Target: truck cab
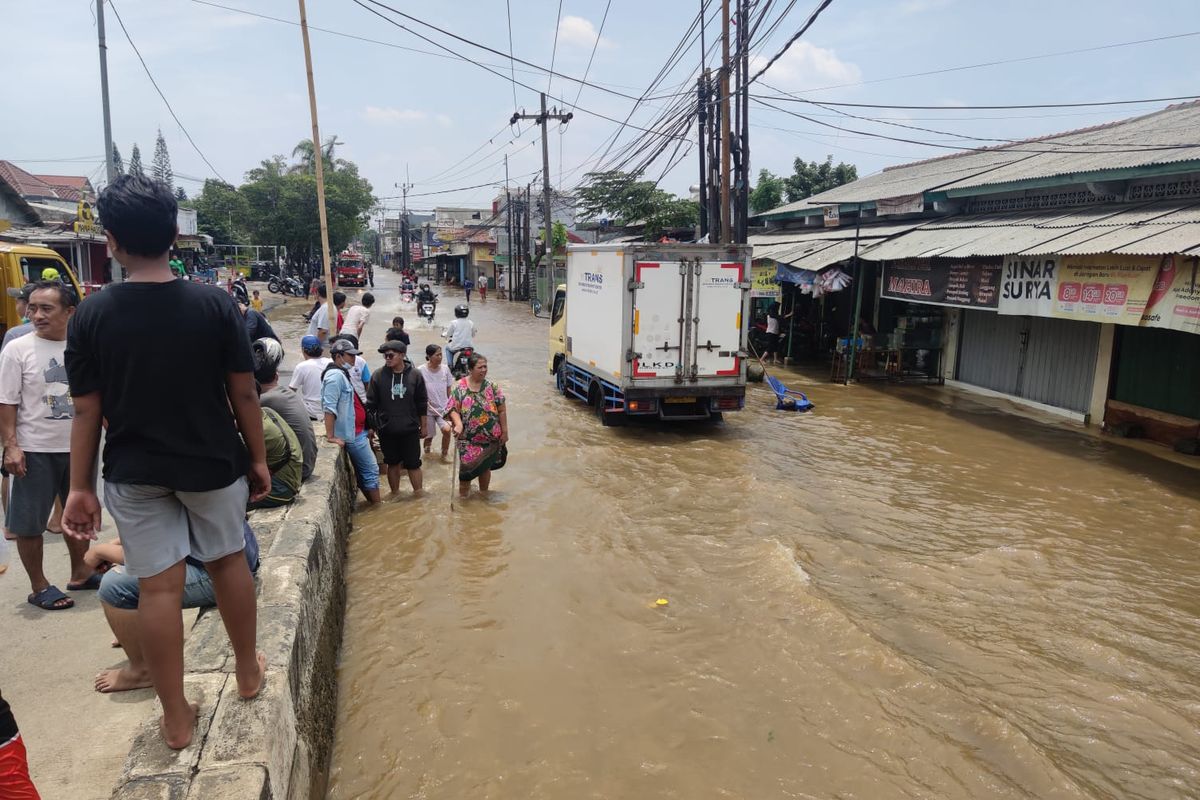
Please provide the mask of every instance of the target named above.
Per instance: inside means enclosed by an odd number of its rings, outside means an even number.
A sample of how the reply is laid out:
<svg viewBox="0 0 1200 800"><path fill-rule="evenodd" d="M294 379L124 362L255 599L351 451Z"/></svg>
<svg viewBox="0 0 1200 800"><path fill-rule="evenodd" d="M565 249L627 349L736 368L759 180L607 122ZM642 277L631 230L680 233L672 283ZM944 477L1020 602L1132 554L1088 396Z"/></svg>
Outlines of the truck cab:
<svg viewBox="0 0 1200 800"><path fill-rule="evenodd" d="M61 279L73 288L77 297L82 298L83 293L76 277L61 256L48 248L37 246L0 243L0 284L4 290L3 299L3 329L0 333L21 324L22 320L17 312L15 299L8 294L7 289L19 289L28 283L39 281L45 269L52 268L57 271Z"/></svg>
<svg viewBox="0 0 1200 800"><path fill-rule="evenodd" d="M566 297L567 291L566 284L559 284L556 288L551 308L551 321L549 347L550 356L548 365L550 373L557 375L560 364L566 355Z"/></svg>
<svg viewBox="0 0 1200 800"><path fill-rule="evenodd" d="M367 273L362 255L346 251L339 256L335 271L335 283L339 286L355 286L362 287L367 285Z"/></svg>

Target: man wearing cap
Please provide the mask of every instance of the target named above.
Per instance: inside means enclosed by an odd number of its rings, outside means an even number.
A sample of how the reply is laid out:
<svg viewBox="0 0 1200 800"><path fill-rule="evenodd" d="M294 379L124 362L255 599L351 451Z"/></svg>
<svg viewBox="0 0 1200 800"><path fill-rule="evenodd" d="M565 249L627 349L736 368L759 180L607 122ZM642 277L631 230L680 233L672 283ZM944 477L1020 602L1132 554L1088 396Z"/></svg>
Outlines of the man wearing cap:
<svg viewBox="0 0 1200 800"><path fill-rule="evenodd" d="M346 340L338 340L331 347L332 364L325 368L322 378L322 401L327 441L344 447L355 469L358 486L369 502L375 504L380 502L378 463L369 442L366 420L366 410L354 391L348 372L352 368L359 353L352 343Z"/></svg>
<svg viewBox="0 0 1200 800"><path fill-rule="evenodd" d="M378 349L385 359L385 368L374 373L368 385L366 406L369 411L379 411L387 420L377 432L387 471L388 484L392 495L398 494L401 470L406 470L414 493L421 492L423 480L421 469L421 425L428 406L427 392L423 378L406 357L407 347L402 341L387 341Z"/></svg>
<svg viewBox="0 0 1200 800"><path fill-rule="evenodd" d="M332 361L323 356L324 348L317 336L307 335L301 339L301 348L306 359L294 368L289 388L298 392L301 396L311 419L315 421L323 419L324 413L322 409L322 376L325 369Z"/></svg>
<svg viewBox="0 0 1200 800"><path fill-rule="evenodd" d="M14 326L5 333L0 346L0 352L14 339L33 332L34 328L33 323L28 321L27 314L28 301L36 284L28 283L20 288L7 288L7 294L15 300L16 310L24 323Z"/></svg>

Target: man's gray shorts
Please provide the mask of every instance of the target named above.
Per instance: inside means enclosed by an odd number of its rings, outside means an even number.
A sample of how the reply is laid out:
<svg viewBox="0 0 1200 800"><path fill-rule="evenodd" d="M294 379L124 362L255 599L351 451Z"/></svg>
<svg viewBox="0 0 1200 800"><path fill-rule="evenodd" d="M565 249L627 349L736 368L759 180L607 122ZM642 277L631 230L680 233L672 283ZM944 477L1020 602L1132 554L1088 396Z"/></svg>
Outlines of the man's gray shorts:
<svg viewBox="0 0 1200 800"><path fill-rule="evenodd" d="M124 550L126 572L134 577L145 578L157 575L190 555L201 562L211 562L244 549L243 527L249 491L246 479L240 478L225 488L206 492L183 492L152 485L106 482L104 488L104 503L116 524Z"/></svg>
<svg viewBox="0 0 1200 800"><path fill-rule="evenodd" d="M69 453L35 453L25 452L26 474L22 477L13 477L12 491L5 523L9 531L15 536L27 538L42 536L49 522L55 499L65 502L70 487Z"/></svg>

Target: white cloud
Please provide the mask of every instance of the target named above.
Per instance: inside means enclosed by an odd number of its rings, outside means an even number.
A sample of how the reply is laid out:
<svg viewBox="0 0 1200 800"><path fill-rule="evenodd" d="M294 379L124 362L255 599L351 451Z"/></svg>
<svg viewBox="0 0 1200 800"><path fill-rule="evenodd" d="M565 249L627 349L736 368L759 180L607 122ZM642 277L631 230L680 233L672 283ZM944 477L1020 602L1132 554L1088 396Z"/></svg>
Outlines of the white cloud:
<svg viewBox="0 0 1200 800"><path fill-rule="evenodd" d="M590 49L597 41L598 33L592 22L582 17L568 15L562 18L558 27L558 39L560 44ZM613 43L609 39L600 38L599 47L613 47Z"/></svg>
<svg viewBox="0 0 1200 800"><path fill-rule="evenodd" d="M779 88L795 90L811 89L822 86L855 83L862 79L862 71L854 63L840 60L832 49L821 48L801 40L792 46L763 76L764 81ZM750 74L753 75L767 63L767 58L754 56L750 60Z"/></svg>
<svg viewBox="0 0 1200 800"><path fill-rule="evenodd" d="M444 114L433 115L426 111L411 109L402 109L386 107L367 106L363 115L365 120L369 122L385 124L401 124L427 122L433 121L445 128L452 125L452 120Z"/></svg>

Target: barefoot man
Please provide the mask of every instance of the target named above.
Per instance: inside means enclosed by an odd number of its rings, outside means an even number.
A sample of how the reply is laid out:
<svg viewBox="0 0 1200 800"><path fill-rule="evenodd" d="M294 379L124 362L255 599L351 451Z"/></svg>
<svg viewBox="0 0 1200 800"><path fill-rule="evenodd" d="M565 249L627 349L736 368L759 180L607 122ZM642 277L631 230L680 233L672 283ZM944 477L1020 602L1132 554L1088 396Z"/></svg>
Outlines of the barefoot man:
<svg viewBox="0 0 1200 800"><path fill-rule="evenodd" d="M232 300L218 288L175 279L167 259L176 234L177 201L164 184L131 175L118 177L102 193L97 203L113 258L127 270L128 279L84 300L73 318L67 335L66 364L75 413L71 439L70 491L64 512L64 530L78 539L96 539L101 515L95 472L102 420L108 421L103 462L105 504L118 529L128 574L139 580L138 625L146 667L164 711L160 726L166 744L175 750L189 746L199 707L184 696L182 604L188 556L204 564L234 653L236 683L242 699L257 697L265 675L265 658L256 651L256 604L253 580L245 558L243 528L247 501L264 497L270 487L261 415L253 378L253 360L245 327Z"/></svg>

